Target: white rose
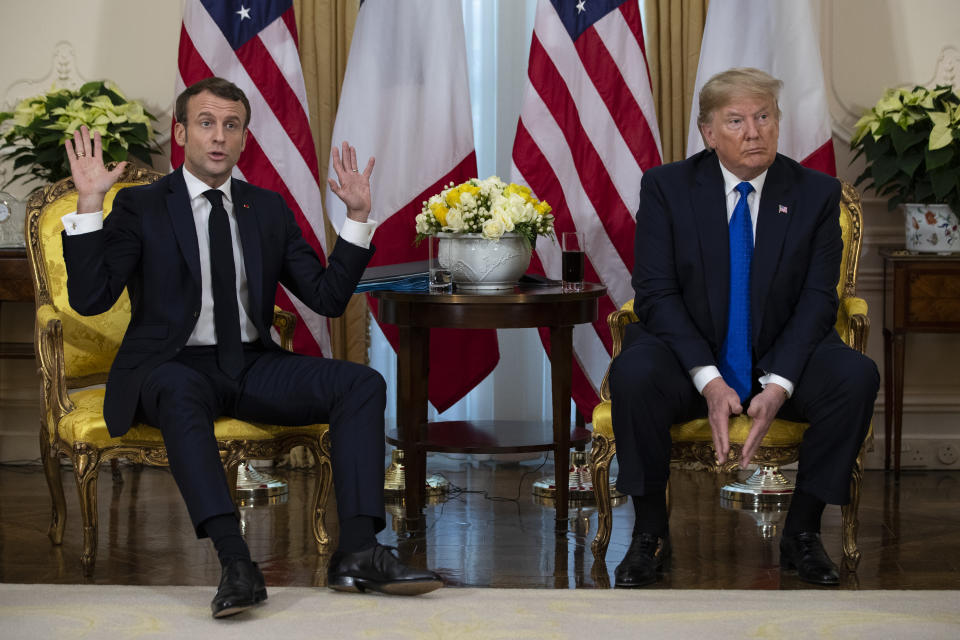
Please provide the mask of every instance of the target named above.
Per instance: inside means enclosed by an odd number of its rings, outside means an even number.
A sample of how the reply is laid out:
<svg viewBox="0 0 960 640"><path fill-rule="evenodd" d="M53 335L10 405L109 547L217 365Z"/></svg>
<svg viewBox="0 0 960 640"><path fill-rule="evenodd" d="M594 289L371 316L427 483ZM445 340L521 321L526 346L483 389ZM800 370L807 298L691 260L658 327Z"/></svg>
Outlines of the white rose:
<svg viewBox="0 0 960 640"><path fill-rule="evenodd" d="M495 215L495 219L498 219L503 225L505 232L513 232L515 229L515 225L514 220L509 210L501 210Z"/></svg>
<svg viewBox="0 0 960 640"><path fill-rule="evenodd" d="M460 203L462 208L466 210L471 210L477 208L477 202L476 197L472 194L468 192L463 192L460 197Z"/></svg>
<svg viewBox="0 0 960 640"><path fill-rule="evenodd" d="M499 240L505 232L505 230L502 218L498 217L494 217L484 223L482 229L483 236L490 240Z"/></svg>
<svg viewBox="0 0 960 640"><path fill-rule="evenodd" d="M416 226L416 230L418 234L427 234L430 230L427 213L419 213L415 218Z"/></svg>
<svg viewBox="0 0 960 640"><path fill-rule="evenodd" d="M454 208L448 211L444 228L454 232L462 232L464 229L464 222L462 209Z"/></svg>

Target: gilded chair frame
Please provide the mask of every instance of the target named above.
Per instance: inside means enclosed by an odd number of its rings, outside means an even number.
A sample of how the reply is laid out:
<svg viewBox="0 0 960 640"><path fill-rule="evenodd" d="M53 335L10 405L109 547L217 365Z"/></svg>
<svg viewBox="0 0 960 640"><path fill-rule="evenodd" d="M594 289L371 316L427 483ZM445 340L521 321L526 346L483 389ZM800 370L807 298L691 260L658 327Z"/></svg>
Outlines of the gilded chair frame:
<svg viewBox="0 0 960 640"><path fill-rule="evenodd" d="M52 515L48 535L54 545L62 544L66 522L66 507L61 474L61 457L72 461L82 521L83 547L80 561L85 575L92 575L96 559L98 522L97 481L101 464L123 458L135 463L153 466L168 466L167 452L157 429L139 424L121 438L109 438L102 421L102 396L99 401L99 432L86 437L83 430L62 428L68 418L72 421L77 418L77 390L106 383L109 366L77 375L70 371L65 354L65 326L76 324L77 313L65 307L65 297L52 292L48 264L57 259L62 267L63 256L47 257L43 231L44 214L52 204L77 195L72 179L66 178L32 194L27 207L27 255L35 291L36 313L34 344L41 382L42 408L39 438L41 457L52 501ZM305 446L316 459L316 483L310 517L318 552L324 553L331 542L324 521L333 480L330 455L331 445L328 425L311 425L304 427L282 427L250 423L222 417L214 423L221 458L235 505L238 467L241 462L252 459L275 459L296 446ZM121 187L156 182L163 174L147 169L128 166L111 192L110 197ZM294 314L276 308L273 322L284 349L291 350L296 318ZM103 315L116 314L123 301Z"/></svg>
<svg viewBox="0 0 960 640"><path fill-rule="evenodd" d="M840 278L837 289L840 302L836 327L843 341L861 353L865 352L869 330L866 301L856 296L856 284L862 240L862 211L859 192L850 184L843 181L840 212L844 245ZM603 562L612 530L612 513L609 466L616 450L611 418L611 402L608 367L601 386L601 401L593 411L593 432L590 464L598 513L598 529L591 546L595 559ZM673 426L670 431L673 438L670 464L718 473L736 471L744 439L752 421L744 415L731 419L731 454L729 462L717 464L711 437L702 437L707 419ZM803 432L807 425L777 419L752 458L755 463L784 465L797 461ZM858 513L863 466L863 453L872 436L872 428L857 458L851 477L851 503L842 506L842 544L845 567L851 572L855 571L861 556L857 543ZM612 357L619 355L627 325L638 320L631 301L607 317L612 336ZM700 436L694 439L683 439L691 431L680 428L698 423Z"/></svg>

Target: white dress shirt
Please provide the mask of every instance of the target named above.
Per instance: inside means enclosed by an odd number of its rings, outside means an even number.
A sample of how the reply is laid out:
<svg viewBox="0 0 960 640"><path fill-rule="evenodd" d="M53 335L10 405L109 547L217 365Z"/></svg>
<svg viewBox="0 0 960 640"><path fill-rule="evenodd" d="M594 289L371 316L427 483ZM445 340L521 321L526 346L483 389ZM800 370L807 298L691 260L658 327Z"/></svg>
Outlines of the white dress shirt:
<svg viewBox="0 0 960 640"><path fill-rule="evenodd" d="M203 194L211 188L184 168L183 175L187 188L196 228L199 249L201 278L201 311L193 330L187 341L188 346L211 345L216 344L211 278L208 221L213 206ZM223 194L223 204L228 216L233 246L241 337L242 342L253 342L260 337L251 317L248 287L242 249L232 201L231 180L229 176L224 183L217 187ZM103 211L81 214L73 212L61 217L67 236L100 230L103 225ZM341 239L365 249L370 246L376 222L358 222L346 218L340 233Z"/></svg>
<svg viewBox="0 0 960 640"><path fill-rule="evenodd" d="M749 182L754 190L747 195L748 211L751 217L754 242L756 238L756 231L758 219L758 208L767 171L765 171ZM720 168L723 176L726 198L728 225L741 194L735 188L742 181L720 163ZM713 365L692 367L689 372L698 391L702 394L703 389L710 381L721 376L718 368ZM793 382L773 373L766 372L758 380L764 388L770 383L776 383L785 389L788 398L792 395L794 387Z"/></svg>

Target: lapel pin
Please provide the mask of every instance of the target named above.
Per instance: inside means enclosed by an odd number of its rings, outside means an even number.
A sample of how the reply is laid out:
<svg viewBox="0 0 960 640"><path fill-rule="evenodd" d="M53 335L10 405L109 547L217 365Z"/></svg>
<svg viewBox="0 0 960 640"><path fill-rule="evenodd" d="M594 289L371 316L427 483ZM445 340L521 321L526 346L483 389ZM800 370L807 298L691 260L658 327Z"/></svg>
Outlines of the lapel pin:
<svg viewBox="0 0 960 640"><path fill-rule="evenodd" d="M242 204L243 208L248 209L250 208L250 205L246 203ZM785 209L784 210L785 212Z"/></svg>
<svg viewBox="0 0 960 640"><path fill-rule="evenodd" d="M784 205L779 205L778 210L779 213L783 214L787 214L788 212L788 208Z"/></svg>

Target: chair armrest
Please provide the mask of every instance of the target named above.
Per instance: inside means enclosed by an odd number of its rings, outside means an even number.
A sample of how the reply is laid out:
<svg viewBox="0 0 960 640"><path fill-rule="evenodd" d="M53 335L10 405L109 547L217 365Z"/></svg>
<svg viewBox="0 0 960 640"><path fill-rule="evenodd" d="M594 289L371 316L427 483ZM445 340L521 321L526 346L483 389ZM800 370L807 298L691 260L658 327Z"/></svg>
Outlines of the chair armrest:
<svg viewBox="0 0 960 640"><path fill-rule="evenodd" d="M60 315L52 305L46 304L37 309L36 316L35 339L37 350L38 366L42 382L42 388L46 391L43 395L43 420L51 445L58 437L57 426L62 417L75 408L69 397L65 374L63 333Z"/></svg>
<svg viewBox="0 0 960 640"><path fill-rule="evenodd" d="M638 317L632 310L632 301L622 308L609 314L607 320L610 329L612 340L612 352L611 361L619 354L622 348L622 343L625 332L626 326L634 322L638 321ZM600 395L603 401L610 401L609 380L608 381L610 367L608 366L602 382Z"/></svg>
<svg viewBox="0 0 960 640"><path fill-rule="evenodd" d="M285 350L292 351L293 347L292 343L297 320L296 316L293 312L286 311L275 305L274 310L273 325L279 334L281 347Z"/></svg>
<svg viewBox="0 0 960 640"><path fill-rule="evenodd" d="M841 337L846 344L861 353L865 353L870 325L869 318L867 314L868 306L865 300L854 296L841 298L838 313L837 327Z"/></svg>

